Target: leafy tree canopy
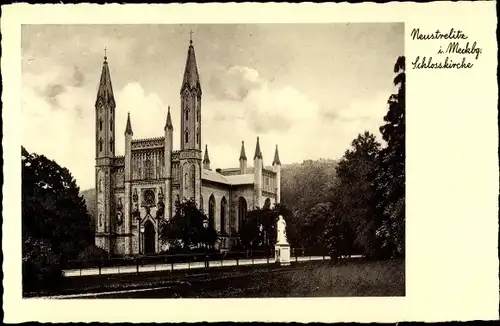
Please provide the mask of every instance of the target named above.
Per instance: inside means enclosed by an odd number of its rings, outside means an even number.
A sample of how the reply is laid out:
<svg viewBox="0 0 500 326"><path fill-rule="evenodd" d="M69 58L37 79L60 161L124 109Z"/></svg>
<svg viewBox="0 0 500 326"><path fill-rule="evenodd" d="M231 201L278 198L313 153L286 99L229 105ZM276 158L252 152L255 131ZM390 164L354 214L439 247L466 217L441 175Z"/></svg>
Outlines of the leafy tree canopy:
<svg viewBox="0 0 500 326"><path fill-rule="evenodd" d="M176 201L175 206L175 214L171 219L163 222L160 227L160 237L171 246L180 246L185 249L203 244L213 247L217 240L217 233L214 227L214 221L210 220L202 211L198 209L196 203L192 200L188 200L184 201Z"/></svg>
<svg viewBox="0 0 500 326"><path fill-rule="evenodd" d="M81 250L94 241L94 232L90 228L90 218L83 199L79 194L79 189L71 174L67 169L60 166L54 161L49 159L42 155L30 154L24 150L22 160L22 226L23 242L33 241L46 244L64 259L75 259ZM23 252L23 256L28 257L31 252Z"/></svg>

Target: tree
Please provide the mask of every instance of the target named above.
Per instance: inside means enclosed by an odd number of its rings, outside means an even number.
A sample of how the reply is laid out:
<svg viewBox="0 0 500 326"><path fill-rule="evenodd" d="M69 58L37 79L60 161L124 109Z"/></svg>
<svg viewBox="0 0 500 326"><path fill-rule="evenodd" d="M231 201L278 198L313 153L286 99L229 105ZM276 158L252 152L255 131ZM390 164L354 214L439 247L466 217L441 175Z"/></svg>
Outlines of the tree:
<svg viewBox="0 0 500 326"><path fill-rule="evenodd" d="M277 232L276 225L279 215L282 215L287 223L287 238L288 236L288 231L291 229L288 222L293 215L286 205L278 203L271 208L269 207L265 207L261 209L257 207L253 210L248 211L240 232L240 239L244 248L251 249L261 248L266 249L273 248L276 242Z"/></svg>
<svg viewBox="0 0 500 326"><path fill-rule="evenodd" d="M337 180L331 196L331 202L335 204L331 209L335 212L331 214L326 229L332 230L325 235L336 236L338 228L342 231L343 250L349 252L357 248L370 257L374 255L379 246L376 240L376 231L379 224L375 209L376 205L375 189L372 183L372 179L377 167L378 157L380 150L380 145L373 134L365 132L356 137L351 144L351 148L347 150L337 166L336 171ZM326 237L326 243L331 246L331 242Z"/></svg>
<svg viewBox="0 0 500 326"><path fill-rule="evenodd" d="M196 246L203 244L213 248L217 240L217 234L213 226L213 221L208 221L208 217L203 212L197 208L196 203L192 200L188 200L184 201L176 201L176 210L174 216L169 220L163 222L160 226L160 236L163 241L167 242L172 246L181 246L184 250L188 250L192 246ZM205 229L204 221L208 222L208 227Z"/></svg>
<svg viewBox="0 0 500 326"><path fill-rule="evenodd" d="M405 83L406 79L405 74L405 57L401 56L397 60L394 67L394 71L396 75L393 82L397 89L397 93L390 96L388 102L388 112L384 118L385 124L379 128L383 138L387 142L387 146L382 149L379 159L379 168L374 181L375 186L379 197L377 209L379 214L383 217L383 222L377 231L378 236L382 239L384 247L394 255L404 255L405 247L405 102Z"/></svg>
<svg viewBox="0 0 500 326"><path fill-rule="evenodd" d="M76 259L81 251L94 242L94 232L90 228L90 218L83 199L79 194L79 189L70 172L53 161L42 155L30 154L22 146L22 233L23 245L22 249L23 263L23 285L28 288L32 286L38 287L46 285L44 280L54 280L61 271L60 265L71 259Z"/></svg>
<svg viewBox="0 0 500 326"><path fill-rule="evenodd" d="M53 250L61 254L63 260L76 258L79 252L94 240L94 232L90 228L90 218L83 199L79 194L79 189L70 172L65 168L61 167L54 161L47 159L44 155L28 154L22 158L22 227L24 239L32 238L47 241Z"/></svg>

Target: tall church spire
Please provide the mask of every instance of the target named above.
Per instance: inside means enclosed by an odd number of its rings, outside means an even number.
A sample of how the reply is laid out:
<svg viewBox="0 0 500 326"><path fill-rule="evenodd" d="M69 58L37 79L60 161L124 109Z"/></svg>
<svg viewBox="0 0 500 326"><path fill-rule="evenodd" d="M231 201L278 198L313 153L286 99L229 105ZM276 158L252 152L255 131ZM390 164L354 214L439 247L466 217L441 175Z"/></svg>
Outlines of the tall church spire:
<svg viewBox="0 0 500 326"><path fill-rule="evenodd" d="M275 153L273 163L271 164L276 165L274 164L278 165L282 165L281 164L279 157L278 150L278 145L276 145Z"/></svg>
<svg viewBox="0 0 500 326"><path fill-rule="evenodd" d="M257 142L255 152L254 159L257 158L262 159L262 153L260 147L259 141L259 137L257 137Z"/></svg>
<svg viewBox="0 0 500 326"><path fill-rule="evenodd" d="M114 98L113 91L108 63L106 53L104 59L101 76L98 90L96 102L96 107L100 103L103 105L108 104L114 108L115 106L115 102Z"/></svg>
<svg viewBox="0 0 500 326"><path fill-rule="evenodd" d="M197 89L201 94L201 88L200 83L195 54L194 47L192 43L192 39L190 39L190 45L189 45L187 58L185 68L183 80L181 88L181 92L187 87L190 89Z"/></svg>

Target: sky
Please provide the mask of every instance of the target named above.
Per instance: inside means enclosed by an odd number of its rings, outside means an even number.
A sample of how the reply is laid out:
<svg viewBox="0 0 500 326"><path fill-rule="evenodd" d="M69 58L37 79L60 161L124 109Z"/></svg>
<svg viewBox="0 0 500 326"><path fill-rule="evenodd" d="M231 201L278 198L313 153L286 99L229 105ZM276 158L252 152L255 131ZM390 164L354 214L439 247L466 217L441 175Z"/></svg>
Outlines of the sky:
<svg viewBox="0 0 500 326"><path fill-rule="evenodd" d="M27 151L45 155L71 171L81 189L93 188L95 183L95 103L105 48L107 55L116 103L116 141L117 155L123 155L126 117L129 111L135 138L162 137L169 104L174 127L174 150L179 149L180 91L191 31L202 89L202 144L208 145L212 169L238 167L241 141L245 142L246 153L251 167L257 136L259 137L265 165L272 164L275 146L278 144L281 164L295 163L310 159L328 158L339 159L349 147L352 140L365 129L372 132L382 141L378 130L387 111L387 100L394 91L394 63L404 50L404 24L375 23L371 24L283 24L217 25L22 25L22 141Z"/></svg>

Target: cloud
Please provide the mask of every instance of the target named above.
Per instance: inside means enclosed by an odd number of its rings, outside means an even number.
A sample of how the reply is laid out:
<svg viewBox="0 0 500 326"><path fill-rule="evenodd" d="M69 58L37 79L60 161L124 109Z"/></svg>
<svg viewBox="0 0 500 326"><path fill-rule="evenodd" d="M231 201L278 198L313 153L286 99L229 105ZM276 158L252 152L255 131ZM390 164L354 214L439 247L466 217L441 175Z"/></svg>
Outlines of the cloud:
<svg viewBox="0 0 500 326"><path fill-rule="evenodd" d="M227 69L219 68L214 70L210 77L208 85L212 96L219 100L240 101L245 100L251 90L260 88L262 86L263 82L260 77L258 71L252 68L241 66L232 66Z"/></svg>
<svg viewBox="0 0 500 326"><path fill-rule="evenodd" d="M264 134L276 131L281 133L286 132L296 123L310 123L317 115L318 105L297 89L291 86L275 88L268 82L263 79L255 68L240 66L232 66L224 70L218 69L213 73L209 83L210 92L209 107L210 119L216 121L226 121L244 120L248 128L255 133Z"/></svg>
<svg viewBox="0 0 500 326"><path fill-rule="evenodd" d="M117 150L123 153L124 149L124 133L126 124L127 114L130 113L132 127L134 134L134 139L143 138L147 138L163 136L167 113L167 108L162 101L159 95L155 93L149 93L144 90L140 83L136 82L132 82L125 85L122 89L115 93L115 98L117 107L116 114L116 142ZM175 129L178 119L177 110L172 110L172 117Z"/></svg>
<svg viewBox="0 0 500 326"><path fill-rule="evenodd" d="M265 164L271 164L275 146L279 144L281 162L300 162L305 159L340 158L356 136L363 131L368 130L378 136L378 129L387 110L387 94L383 92L362 98L351 98L343 102L337 101L333 93L330 106L322 106L307 94L291 85L287 85L279 87L262 80L256 69L239 67L236 69L228 69L234 74L238 72L241 80L250 80L254 82L245 97L236 101L221 97L209 98L203 103L203 141L208 144L213 168L237 166L241 141L245 141L246 152L251 165L257 136L259 136ZM232 89L238 89L235 84Z"/></svg>

